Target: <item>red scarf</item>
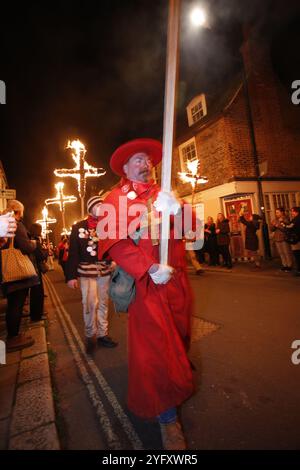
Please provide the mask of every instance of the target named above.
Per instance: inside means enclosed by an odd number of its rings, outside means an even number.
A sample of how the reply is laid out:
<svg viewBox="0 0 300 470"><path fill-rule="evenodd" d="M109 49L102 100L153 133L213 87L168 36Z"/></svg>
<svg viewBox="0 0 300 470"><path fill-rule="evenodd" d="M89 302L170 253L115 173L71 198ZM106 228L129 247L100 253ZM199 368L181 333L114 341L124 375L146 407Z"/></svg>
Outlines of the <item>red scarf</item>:
<svg viewBox="0 0 300 470"><path fill-rule="evenodd" d="M97 223L98 223L98 219L96 216L96 218L91 215L88 215L87 221L88 229L96 229Z"/></svg>

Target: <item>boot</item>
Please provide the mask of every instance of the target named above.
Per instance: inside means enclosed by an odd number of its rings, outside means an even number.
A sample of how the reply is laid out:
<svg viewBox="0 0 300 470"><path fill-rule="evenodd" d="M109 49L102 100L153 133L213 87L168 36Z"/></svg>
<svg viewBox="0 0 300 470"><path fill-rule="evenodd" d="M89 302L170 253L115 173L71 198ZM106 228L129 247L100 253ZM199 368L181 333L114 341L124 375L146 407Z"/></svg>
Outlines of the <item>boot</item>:
<svg viewBox="0 0 300 470"><path fill-rule="evenodd" d="M168 450L186 450L187 447L180 423L177 421L174 423L164 424L160 424L162 440L163 445L163 449Z"/></svg>
<svg viewBox="0 0 300 470"><path fill-rule="evenodd" d="M34 339L30 336L26 336L23 334L19 334L18 336L12 337L8 337L6 341L6 346L7 352L12 352L16 351L32 346L34 343Z"/></svg>

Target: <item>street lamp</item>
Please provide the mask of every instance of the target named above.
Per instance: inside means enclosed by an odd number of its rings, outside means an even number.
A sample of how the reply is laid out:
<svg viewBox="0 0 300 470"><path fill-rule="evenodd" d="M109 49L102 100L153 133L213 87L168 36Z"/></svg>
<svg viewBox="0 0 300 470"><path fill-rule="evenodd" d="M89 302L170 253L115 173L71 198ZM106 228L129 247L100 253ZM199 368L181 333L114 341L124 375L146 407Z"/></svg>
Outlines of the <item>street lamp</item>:
<svg viewBox="0 0 300 470"><path fill-rule="evenodd" d="M206 19L207 20L205 11L202 8L198 7L194 7L191 12L190 14L190 18L191 22L195 27L199 27L204 25L206 23Z"/></svg>

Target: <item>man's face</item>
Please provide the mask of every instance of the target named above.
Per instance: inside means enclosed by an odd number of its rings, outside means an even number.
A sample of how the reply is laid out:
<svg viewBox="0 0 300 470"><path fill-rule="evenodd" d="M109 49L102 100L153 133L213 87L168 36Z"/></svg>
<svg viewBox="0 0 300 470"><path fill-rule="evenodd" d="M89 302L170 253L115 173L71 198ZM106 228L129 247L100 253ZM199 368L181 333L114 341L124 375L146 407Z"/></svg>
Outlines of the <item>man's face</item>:
<svg viewBox="0 0 300 470"><path fill-rule="evenodd" d="M96 204L92 207L91 211L91 215L94 217L96 217L100 215L100 208L102 204L101 202L100 202Z"/></svg>
<svg viewBox="0 0 300 470"><path fill-rule="evenodd" d="M132 181L143 182L147 182L150 180L152 167L153 167L151 159L147 154L143 153L138 153L133 155L123 167L123 169L128 179Z"/></svg>

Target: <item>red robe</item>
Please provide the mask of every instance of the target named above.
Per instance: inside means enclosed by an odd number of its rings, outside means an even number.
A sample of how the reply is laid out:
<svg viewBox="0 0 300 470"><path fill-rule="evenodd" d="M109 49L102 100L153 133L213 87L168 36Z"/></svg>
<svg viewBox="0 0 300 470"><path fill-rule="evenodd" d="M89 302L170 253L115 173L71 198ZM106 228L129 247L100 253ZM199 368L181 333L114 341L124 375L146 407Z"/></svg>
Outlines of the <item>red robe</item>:
<svg viewBox="0 0 300 470"><path fill-rule="evenodd" d="M191 369L187 354L190 338L192 303L192 295L186 271L185 252L183 241L172 239L173 230L172 227L169 245L169 264L176 270L171 280L166 285L155 285L148 273L150 266L155 263L159 263L159 245L153 246L151 239L140 239L137 246L130 238L121 239L117 232L117 239L106 239L99 243L99 259L108 253L118 265L135 278L136 292L136 297L129 307L128 326L128 367L129 371L128 392L128 408L137 415L146 418L152 418L172 407L178 406L192 394L194 387ZM145 184L132 182L122 179L119 185L113 189L104 202L113 204L117 210L119 197L134 191L137 196L134 200L128 199L129 207L134 203L146 203L150 197L154 201L160 189L156 184L151 183ZM134 217L129 218L129 224Z"/></svg>

